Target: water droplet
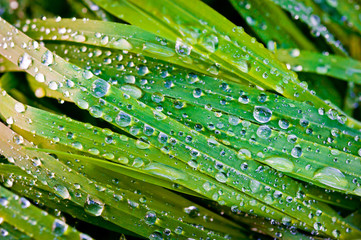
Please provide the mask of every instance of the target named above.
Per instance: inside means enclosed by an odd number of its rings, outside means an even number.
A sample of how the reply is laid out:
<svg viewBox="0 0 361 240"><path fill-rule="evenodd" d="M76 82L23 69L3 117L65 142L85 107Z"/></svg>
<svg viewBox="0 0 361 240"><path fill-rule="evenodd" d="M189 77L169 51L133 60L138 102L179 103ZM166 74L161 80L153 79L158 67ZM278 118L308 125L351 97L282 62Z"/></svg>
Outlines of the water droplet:
<svg viewBox="0 0 361 240"><path fill-rule="evenodd" d="M39 73L38 72L35 76L35 80L41 83L45 82L45 76L43 74Z"/></svg>
<svg viewBox="0 0 361 240"><path fill-rule="evenodd" d="M294 166L293 162L287 159L279 157L272 157L265 160L265 163L273 168L282 172L292 172L294 168Z"/></svg>
<svg viewBox="0 0 361 240"><path fill-rule="evenodd" d="M26 199L22 197L19 199L20 204L22 208L27 208L31 205L30 201L29 201Z"/></svg>
<svg viewBox="0 0 361 240"><path fill-rule="evenodd" d="M320 169L316 171L314 175L314 179L328 186L330 186L339 189L346 189L348 185L347 179L346 178L342 172L338 169L331 167L326 167Z"/></svg>
<svg viewBox="0 0 361 240"><path fill-rule="evenodd" d="M55 185L55 187L54 188L57 194L64 199L70 199L71 197L68 190L65 186L61 185Z"/></svg>
<svg viewBox="0 0 361 240"><path fill-rule="evenodd" d="M261 183L258 181L254 179L251 179L250 183L249 184L252 194L253 193L259 192L261 189Z"/></svg>
<svg viewBox="0 0 361 240"><path fill-rule="evenodd" d="M181 39L177 39L175 46L175 50L178 55L185 56L190 55L192 47L185 44Z"/></svg>
<svg viewBox="0 0 361 240"><path fill-rule="evenodd" d="M239 124L240 123L240 119L236 116L230 115L229 116L228 122L232 125L235 126Z"/></svg>
<svg viewBox="0 0 361 240"><path fill-rule="evenodd" d="M68 229L68 225L64 222L58 219L55 219L52 226L52 231L55 235L60 236L64 235L64 234L67 230Z"/></svg>
<svg viewBox="0 0 361 240"><path fill-rule="evenodd" d="M261 123L265 123L269 121L270 121L272 115L272 111L266 107L260 106L255 106L253 113L253 116L257 121Z"/></svg>
<svg viewBox="0 0 361 240"><path fill-rule="evenodd" d="M200 98L202 95L202 90L199 88L197 88L193 90L193 96L196 98Z"/></svg>
<svg viewBox="0 0 361 240"><path fill-rule="evenodd" d="M43 65L48 66L52 64L53 64L54 60L54 56L52 52L48 50L46 50L44 54L43 54L41 58L41 62Z"/></svg>
<svg viewBox="0 0 361 240"><path fill-rule="evenodd" d="M142 90L135 86L131 85L123 85L121 88L122 91L136 99L137 99L141 98L143 94Z"/></svg>
<svg viewBox="0 0 361 240"><path fill-rule="evenodd" d="M294 158L298 158L302 156L302 148L300 146L296 146L291 150L291 154Z"/></svg>
<svg viewBox="0 0 361 240"><path fill-rule="evenodd" d="M24 104L23 104L19 102L18 101L15 105L15 110L16 112L21 113L25 112L26 109Z"/></svg>
<svg viewBox="0 0 361 240"><path fill-rule="evenodd" d="M227 176L222 172L220 172L216 174L215 177L219 182L225 183L227 180Z"/></svg>
<svg viewBox="0 0 361 240"><path fill-rule="evenodd" d="M242 160L247 160L251 159L252 155L250 151L247 149L240 149L237 154L237 157Z"/></svg>
<svg viewBox="0 0 361 240"><path fill-rule="evenodd" d="M84 206L84 210L88 213L95 216L100 216L102 213L104 209L104 203L103 203L99 200L98 199L94 199L90 196L88 196Z"/></svg>
<svg viewBox="0 0 361 240"><path fill-rule="evenodd" d="M156 93L153 93L151 97L152 101L156 102L154 103L159 103L164 101L165 98L163 94L158 92L154 92Z"/></svg>
<svg viewBox="0 0 361 240"><path fill-rule="evenodd" d="M138 139L136 142L136 147L140 149L148 149L150 147L149 143L147 143Z"/></svg>
<svg viewBox="0 0 361 240"><path fill-rule="evenodd" d="M289 122L288 121L284 119L280 119L278 123L280 128L285 129L287 129L289 126Z"/></svg>
<svg viewBox="0 0 361 240"><path fill-rule="evenodd" d="M144 51L158 55L165 57L171 57L175 55L174 50L165 46L163 46L149 42L146 42L143 47Z"/></svg>
<svg viewBox="0 0 361 240"><path fill-rule="evenodd" d="M26 53L23 54L23 55L19 57L18 64L19 68L25 70L27 70L30 66L32 63L32 59L30 55Z"/></svg>
<svg viewBox="0 0 361 240"><path fill-rule="evenodd" d="M202 36L200 40L200 44L208 50L209 52L214 53L218 48L218 41L219 43L218 37L214 34L207 34L203 36Z"/></svg>
<svg viewBox="0 0 361 240"><path fill-rule="evenodd" d="M85 79L89 79L93 77L94 76L92 72L88 70L85 70L82 74L82 75Z"/></svg>
<svg viewBox="0 0 361 240"><path fill-rule="evenodd" d="M272 132L272 131L270 127L266 125L261 125L257 130L257 136L263 139L267 139L271 136Z"/></svg>
<svg viewBox="0 0 361 240"><path fill-rule="evenodd" d="M199 214L199 209L195 206L191 206L184 208L184 212L189 215L189 216L193 218L198 216Z"/></svg>
<svg viewBox="0 0 361 240"><path fill-rule="evenodd" d="M91 91L93 96L97 98L99 98L103 97L108 93L110 88L110 84L104 80L102 79L96 79L93 83L91 87Z"/></svg>
<svg viewBox="0 0 361 240"><path fill-rule="evenodd" d="M146 214L144 219L147 224L150 225L154 225L157 219L156 213L153 211L148 211Z"/></svg>
<svg viewBox="0 0 361 240"><path fill-rule="evenodd" d="M132 117L128 114L122 111L120 111L115 120L116 123L121 127L126 127L130 125L132 120Z"/></svg>
<svg viewBox="0 0 361 240"><path fill-rule="evenodd" d="M121 38L123 39L120 39L114 42L113 45L122 50L128 50L128 51L132 49L132 44L127 41L128 40Z"/></svg>
<svg viewBox="0 0 361 240"><path fill-rule="evenodd" d="M48 85L49 89L54 90L54 91L58 89L58 83L54 81L50 81Z"/></svg>

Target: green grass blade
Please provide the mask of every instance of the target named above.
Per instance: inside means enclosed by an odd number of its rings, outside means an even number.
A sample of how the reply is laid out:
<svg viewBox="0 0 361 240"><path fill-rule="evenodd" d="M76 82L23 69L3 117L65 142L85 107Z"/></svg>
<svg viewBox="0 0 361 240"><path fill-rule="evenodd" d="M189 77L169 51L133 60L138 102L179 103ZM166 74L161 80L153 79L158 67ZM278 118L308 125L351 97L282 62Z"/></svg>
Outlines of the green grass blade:
<svg viewBox="0 0 361 240"><path fill-rule="evenodd" d="M276 43L276 48L273 52L278 52L277 48L297 48L311 50L315 50L315 48L312 44L289 18L282 9L270 0L260 1L250 1L230 0L235 9L239 12L249 25L260 38L267 45L269 49L272 49L272 44Z"/></svg>
<svg viewBox="0 0 361 240"><path fill-rule="evenodd" d="M304 51L296 49L282 49L277 52L277 58L284 62L291 65L293 70L298 71L305 72L309 72L333 77L347 81L356 83L361 85L361 62L351 58L334 55L317 53L318 52Z"/></svg>
<svg viewBox="0 0 361 240"><path fill-rule="evenodd" d="M30 236L36 239L46 239L59 237L57 238L61 239L93 239L88 236L79 232L62 221L53 217L45 212L37 208L30 203L27 199L19 197L3 187L0 186L1 205L0 210L2 217L19 229L26 233ZM35 222L37 224L31 224Z"/></svg>

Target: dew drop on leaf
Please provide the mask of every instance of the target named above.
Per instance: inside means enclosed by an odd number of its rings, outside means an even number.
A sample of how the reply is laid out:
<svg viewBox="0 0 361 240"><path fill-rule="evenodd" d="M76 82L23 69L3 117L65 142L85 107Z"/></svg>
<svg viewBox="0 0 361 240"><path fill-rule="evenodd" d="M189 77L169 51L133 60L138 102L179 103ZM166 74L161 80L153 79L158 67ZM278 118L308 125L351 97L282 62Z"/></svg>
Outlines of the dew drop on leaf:
<svg viewBox="0 0 361 240"><path fill-rule="evenodd" d="M32 63L32 59L30 55L26 53L23 54L23 55L19 57L18 64L19 68L25 70L27 70L30 66Z"/></svg>
<svg viewBox="0 0 361 240"><path fill-rule="evenodd" d="M110 88L110 84L104 80L102 79L96 79L93 83L91 87L91 92L94 97L99 98L103 97L108 93Z"/></svg>
<svg viewBox="0 0 361 240"><path fill-rule="evenodd" d="M348 185L348 182L344 174L338 169L331 167L325 167L316 171L313 178L321 183L325 184L325 185L333 187L339 189L346 189Z"/></svg>
<svg viewBox="0 0 361 240"><path fill-rule="evenodd" d="M255 106L253 113L253 117L256 118L254 119L261 123L268 123L266 122L270 121L272 115L272 111L266 107L260 106Z"/></svg>
<svg viewBox="0 0 361 240"><path fill-rule="evenodd" d="M279 157L272 157L265 160L265 163L273 168L282 172L292 172L294 168L294 166L293 162L285 158Z"/></svg>

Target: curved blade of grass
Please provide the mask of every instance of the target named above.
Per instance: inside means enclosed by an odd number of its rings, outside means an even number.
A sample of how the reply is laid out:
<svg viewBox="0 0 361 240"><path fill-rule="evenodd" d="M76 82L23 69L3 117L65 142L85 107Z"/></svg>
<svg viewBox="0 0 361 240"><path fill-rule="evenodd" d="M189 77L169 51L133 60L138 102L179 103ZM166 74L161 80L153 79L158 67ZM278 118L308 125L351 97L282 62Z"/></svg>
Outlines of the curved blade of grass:
<svg viewBox="0 0 361 240"><path fill-rule="evenodd" d="M290 64L295 71L300 71L316 73L321 75L325 75L352 82L359 84L361 84L361 62L351 58L334 55L327 54L327 55L315 52L307 51L301 51L297 49L282 49L277 52L277 58L286 63Z"/></svg>
<svg viewBox="0 0 361 240"><path fill-rule="evenodd" d="M119 23L95 21L67 19L63 19L60 21L53 19L43 20L35 19L18 26L32 38L40 40L55 40L70 41L95 45L99 45L110 48L137 53L141 53L147 56L157 58L196 71L216 76L218 73L214 69L214 63L197 52L191 52L189 56L182 58L177 55L175 51L176 42L165 39L144 30L138 27ZM237 81L241 83L248 84L247 82L232 74L224 72L223 77ZM207 70L213 69L213 73ZM47 31L45 35L45 28Z"/></svg>
<svg viewBox="0 0 361 240"><path fill-rule="evenodd" d="M88 71L82 70L65 62L59 57L52 54L43 47L39 47L37 51L27 48L26 53L31 57L33 65L27 69L27 73L34 74L34 66L47 75L46 79L53 75L51 79L57 86L59 91L68 92L78 105L84 109L98 104L100 99L104 104L102 108L103 118L128 132L131 126L126 127L119 121L114 122L114 118L119 120L118 111L128 114L132 122L132 127L137 126L141 128L148 126L152 129L152 134L139 134L148 139L154 145L160 148L167 146L173 151L177 153L179 158L186 162L190 160L189 153L203 163L194 165L202 172L213 177L219 181L240 190L242 188L236 183L243 182L246 186L252 180L259 180L273 191L278 191L282 193L280 197L284 202L278 201L263 195L264 191L251 194L261 200L265 201L293 216L294 210L301 201L298 197L299 186L290 179L277 177L271 174L267 174L267 180L263 179L263 170L270 171L253 161L249 161L247 171L241 172L240 164L233 161L236 157L236 151L217 145L210 149L207 147L209 143L206 137L189 129L185 126L165 116L161 115L153 109L139 102L124 92L107 85L105 81L95 77ZM331 236L335 226L331 219L336 219L339 224L344 225L340 217L327 206L319 203L310 203L307 207L312 208L306 212L298 211L297 218L307 223L316 229ZM14 48L1 50L3 56L13 56L10 60L15 61L21 56L20 66L24 57L28 59L27 55L20 55L26 51L17 45L29 38L17 31L12 37L15 44ZM160 131L175 138L179 143L175 145L163 144L158 141L158 135ZM325 213L310 220L307 213L313 209L318 209ZM342 235L358 235L358 230L353 226L346 226L355 230L349 232L339 229ZM48 65L46 60L43 65L39 64L42 55L47 61L51 56L52 62ZM217 171L210 171L218 160L220 164ZM290 196L293 200L286 207L284 203ZM193 136L194 141L185 141L185 136ZM172 128L183 134L174 135ZM16 31L6 24L2 24L5 28ZM286 188L274 185L275 181L280 185L285 184ZM53 71L49 72L48 67L51 63ZM67 85L62 84L64 80L68 78ZM98 94L98 86L102 89Z"/></svg>
<svg viewBox="0 0 361 240"><path fill-rule="evenodd" d="M43 211L32 205L27 199L19 197L8 190L1 186L0 187L0 194L1 198L0 211L3 218L14 226L20 229L28 235L37 239L48 239L52 238L67 239L93 239L88 236L84 234L79 232L62 221L57 219ZM35 222L37 224L31 224Z"/></svg>

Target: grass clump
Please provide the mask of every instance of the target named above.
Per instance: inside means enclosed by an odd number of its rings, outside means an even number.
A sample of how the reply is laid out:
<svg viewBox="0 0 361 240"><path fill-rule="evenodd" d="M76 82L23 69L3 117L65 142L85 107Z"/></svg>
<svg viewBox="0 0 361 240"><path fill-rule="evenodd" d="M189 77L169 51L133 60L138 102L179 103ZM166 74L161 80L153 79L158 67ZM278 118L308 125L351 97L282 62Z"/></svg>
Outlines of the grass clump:
<svg viewBox="0 0 361 240"><path fill-rule="evenodd" d="M4 239L157 239L357 239L361 238L361 226L359 221L361 162L359 109L361 69L359 3L347 1L293 1L269 0L262 2L232 0L222 9L217 1L74 0L59 1L53 6L40 0L33 3L26 1L1 1L0 38L0 175L0 225Z"/></svg>

